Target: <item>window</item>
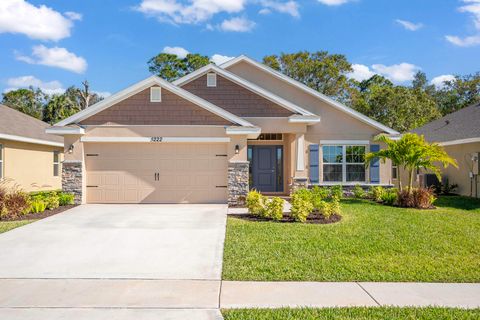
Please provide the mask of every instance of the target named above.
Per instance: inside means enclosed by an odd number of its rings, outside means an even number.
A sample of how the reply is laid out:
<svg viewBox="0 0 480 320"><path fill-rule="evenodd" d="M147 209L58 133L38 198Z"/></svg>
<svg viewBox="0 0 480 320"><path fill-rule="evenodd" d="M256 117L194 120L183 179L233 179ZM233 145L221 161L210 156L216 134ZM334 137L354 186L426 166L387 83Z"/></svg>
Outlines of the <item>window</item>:
<svg viewBox="0 0 480 320"><path fill-rule="evenodd" d="M216 73L208 73L207 76L207 87L216 87L217 85L217 77Z"/></svg>
<svg viewBox="0 0 480 320"><path fill-rule="evenodd" d="M4 145L0 144L0 181L3 177L3 146Z"/></svg>
<svg viewBox="0 0 480 320"><path fill-rule="evenodd" d="M270 141L282 141L283 139L283 134L277 133L261 133L257 139L248 139L251 140Z"/></svg>
<svg viewBox="0 0 480 320"><path fill-rule="evenodd" d="M160 102L162 101L161 96L161 87L151 87L150 90L150 102Z"/></svg>
<svg viewBox="0 0 480 320"><path fill-rule="evenodd" d="M59 176L59 170L60 164L59 157L59 153L58 151L54 151L53 154L53 175L55 176Z"/></svg>
<svg viewBox="0 0 480 320"><path fill-rule="evenodd" d="M366 147L357 145L322 145L323 171L323 182L365 182L366 178L365 165L365 159Z"/></svg>
<svg viewBox="0 0 480 320"><path fill-rule="evenodd" d="M396 165L392 164L392 171L391 176L392 174L392 179L397 179L397 173L398 167Z"/></svg>

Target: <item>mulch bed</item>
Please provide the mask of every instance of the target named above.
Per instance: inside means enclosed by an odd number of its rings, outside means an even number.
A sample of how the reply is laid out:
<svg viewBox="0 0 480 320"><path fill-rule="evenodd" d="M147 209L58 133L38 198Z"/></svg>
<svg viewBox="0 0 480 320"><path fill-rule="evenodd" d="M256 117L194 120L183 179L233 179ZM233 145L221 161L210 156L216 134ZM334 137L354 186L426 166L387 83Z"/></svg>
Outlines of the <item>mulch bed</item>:
<svg viewBox="0 0 480 320"><path fill-rule="evenodd" d="M3 219L0 221L19 221L28 220L41 219L60 213L75 207L78 205L65 205L67 206L62 206L52 210L45 210L44 212L38 213L32 213L25 215L12 219Z"/></svg>
<svg viewBox="0 0 480 320"><path fill-rule="evenodd" d="M307 219L306 224L330 224L338 222L343 218L339 215L334 215L330 216L327 220L323 215L316 213L311 213ZM274 220L263 218L249 214L231 214L228 216L248 221L257 222L263 222L272 221ZM280 223L298 223L288 214L284 214L283 218L279 221L274 221Z"/></svg>

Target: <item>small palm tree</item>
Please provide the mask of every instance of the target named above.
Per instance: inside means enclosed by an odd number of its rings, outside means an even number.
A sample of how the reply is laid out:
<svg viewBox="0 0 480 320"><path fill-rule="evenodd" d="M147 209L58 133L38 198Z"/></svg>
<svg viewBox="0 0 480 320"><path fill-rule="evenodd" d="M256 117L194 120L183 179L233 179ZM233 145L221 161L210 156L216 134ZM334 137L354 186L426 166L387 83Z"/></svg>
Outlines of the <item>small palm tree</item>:
<svg viewBox="0 0 480 320"><path fill-rule="evenodd" d="M380 158L384 163L386 159L390 159L397 168L401 167L408 172L408 192L411 192L413 185L413 180L414 174L417 170L422 169L428 170L434 173L441 181L441 171L437 164L441 164L445 168L451 165L458 167L456 160L450 157L440 145L436 143L428 143L423 136L411 133L406 133L398 140L393 140L385 135L381 135L376 138L376 141L385 143L388 147L379 151L370 153L366 155L366 163L368 164L376 158ZM399 189L402 190L401 180L397 171L399 179Z"/></svg>

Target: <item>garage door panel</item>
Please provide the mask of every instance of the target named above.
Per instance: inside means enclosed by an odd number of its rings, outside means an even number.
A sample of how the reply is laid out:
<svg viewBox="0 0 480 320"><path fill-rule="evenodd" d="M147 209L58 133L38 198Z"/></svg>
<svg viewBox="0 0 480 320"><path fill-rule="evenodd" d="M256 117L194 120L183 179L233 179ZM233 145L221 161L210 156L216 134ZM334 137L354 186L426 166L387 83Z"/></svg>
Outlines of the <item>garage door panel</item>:
<svg viewBox="0 0 480 320"><path fill-rule="evenodd" d="M87 188L87 202L95 203L226 203L227 193L225 188L217 188L217 186L225 186L227 182L227 171L226 144L131 144L127 143L105 144L85 144L86 153L96 154L86 158L87 173L87 185L98 186L94 188ZM158 181L154 176L158 172Z"/></svg>

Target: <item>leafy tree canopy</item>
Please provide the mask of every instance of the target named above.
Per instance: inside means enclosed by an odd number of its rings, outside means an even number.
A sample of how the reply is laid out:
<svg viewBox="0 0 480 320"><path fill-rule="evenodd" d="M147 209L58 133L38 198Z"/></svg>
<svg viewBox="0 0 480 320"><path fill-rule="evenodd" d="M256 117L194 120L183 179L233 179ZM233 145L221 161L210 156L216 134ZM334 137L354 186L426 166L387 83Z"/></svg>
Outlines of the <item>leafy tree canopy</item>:
<svg viewBox="0 0 480 320"><path fill-rule="evenodd" d="M176 54L161 53L156 56L152 58L148 61L148 67L150 72L168 81L173 81L206 65L210 63L208 56L203 56L199 54L188 54L185 58L181 59Z"/></svg>

